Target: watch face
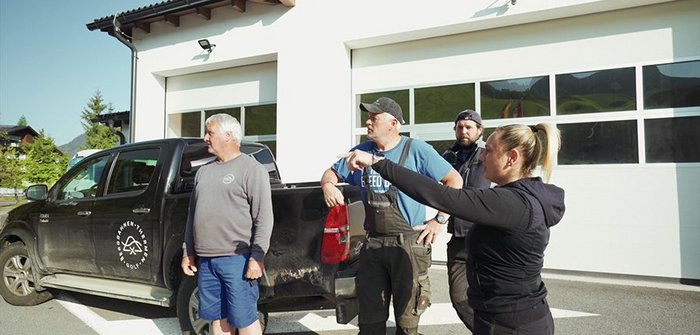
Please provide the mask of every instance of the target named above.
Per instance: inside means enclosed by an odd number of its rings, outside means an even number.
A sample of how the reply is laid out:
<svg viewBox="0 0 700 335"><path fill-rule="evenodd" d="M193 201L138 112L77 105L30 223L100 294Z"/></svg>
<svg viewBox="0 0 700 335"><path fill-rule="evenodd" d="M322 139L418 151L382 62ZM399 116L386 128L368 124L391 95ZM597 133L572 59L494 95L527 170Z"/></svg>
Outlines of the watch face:
<svg viewBox="0 0 700 335"><path fill-rule="evenodd" d="M441 224L443 224L447 223L447 218L445 216L441 215L437 215L436 217L436 221Z"/></svg>

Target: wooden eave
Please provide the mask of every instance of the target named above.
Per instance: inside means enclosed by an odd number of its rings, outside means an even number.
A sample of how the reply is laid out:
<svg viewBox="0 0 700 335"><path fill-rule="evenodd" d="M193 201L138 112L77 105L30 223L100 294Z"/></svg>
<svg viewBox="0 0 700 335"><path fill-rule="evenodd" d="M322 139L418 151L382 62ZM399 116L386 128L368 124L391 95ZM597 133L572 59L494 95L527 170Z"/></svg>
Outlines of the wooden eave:
<svg viewBox="0 0 700 335"><path fill-rule="evenodd" d="M89 31L98 30L112 34L115 32L115 15L118 28L130 38L134 29L138 29L145 33L150 33L152 24L156 22L166 22L175 27L179 27L181 16L190 15L196 15L205 20L210 20L211 16L211 10L215 8L225 7L229 7L242 13L246 11L246 7L248 2L260 4L273 5L281 4L287 7L291 7L295 6L295 0L171 0L127 11L110 16L97 19L86 25Z"/></svg>

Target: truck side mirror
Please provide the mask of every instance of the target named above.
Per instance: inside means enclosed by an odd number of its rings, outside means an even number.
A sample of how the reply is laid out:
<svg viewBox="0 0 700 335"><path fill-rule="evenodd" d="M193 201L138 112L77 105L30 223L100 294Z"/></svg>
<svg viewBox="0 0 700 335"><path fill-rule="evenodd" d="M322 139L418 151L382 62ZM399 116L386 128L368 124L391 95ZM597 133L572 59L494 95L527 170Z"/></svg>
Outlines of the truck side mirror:
<svg viewBox="0 0 700 335"><path fill-rule="evenodd" d="M48 187L45 185L30 185L25 191L26 196L28 200L38 201L40 200L44 200L47 198L48 192Z"/></svg>

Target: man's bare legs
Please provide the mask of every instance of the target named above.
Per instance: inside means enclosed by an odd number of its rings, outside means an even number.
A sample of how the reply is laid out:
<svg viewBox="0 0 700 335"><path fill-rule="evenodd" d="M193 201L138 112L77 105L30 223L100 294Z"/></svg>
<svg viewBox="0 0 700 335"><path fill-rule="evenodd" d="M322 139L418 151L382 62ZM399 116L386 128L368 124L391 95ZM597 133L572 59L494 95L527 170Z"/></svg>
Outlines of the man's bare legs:
<svg viewBox="0 0 700 335"><path fill-rule="evenodd" d="M220 320L216 320L212 321L211 326L211 331L212 335L231 335L235 334L235 329L232 333L231 328L229 324L226 319L222 319Z"/></svg>
<svg viewBox="0 0 700 335"><path fill-rule="evenodd" d="M262 329L259 321L257 320L247 327L236 330L236 329L231 327L226 319L212 321L212 335L237 335L235 334L244 335L262 335Z"/></svg>

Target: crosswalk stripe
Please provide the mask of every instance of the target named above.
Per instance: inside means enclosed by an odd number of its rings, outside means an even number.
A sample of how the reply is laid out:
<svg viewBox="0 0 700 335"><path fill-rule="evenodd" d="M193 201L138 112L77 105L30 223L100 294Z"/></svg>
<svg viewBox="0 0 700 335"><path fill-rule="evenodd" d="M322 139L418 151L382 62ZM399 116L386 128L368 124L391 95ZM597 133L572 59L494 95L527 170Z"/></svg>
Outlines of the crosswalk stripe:
<svg viewBox="0 0 700 335"><path fill-rule="evenodd" d="M341 330L357 330L357 317L348 325L337 324L335 320L335 313L332 309L327 311L271 313L269 317L268 325L266 333L280 333ZM433 303L421 317L419 325L423 326L455 324L460 324L461 321L450 303ZM588 313L555 308L551 308L552 314L554 318L563 318L580 317L597 316L597 314ZM395 319L393 313L393 309L390 309L390 315L387 327L395 327Z"/></svg>
<svg viewBox="0 0 700 335"><path fill-rule="evenodd" d="M565 318L580 317L599 316L599 314L594 314L576 311L567 310L563 309L551 308L550 306L550 308L552 315L555 319L558 318Z"/></svg>
<svg viewBox="0 0 700 335"><path fill-rule="evenodd" d="M180 334L179 321L175 318L147 319L138 319L109 321L73 299L70 295L62 292L56 299L61 305L100 335L142 334L147 335L167 335ZM270 313L266 334L301 332L317 332L328 331L357 330L357 318L347 325L336 323L335 310L319 310L315 311L289 312ZM457 324L462 323L450 303L433 303L420 318L420 326ZM553 318L564 318L598 316L594 314L555 308L551 308ZM387 327L396 327L392 308Z"/></svg>

